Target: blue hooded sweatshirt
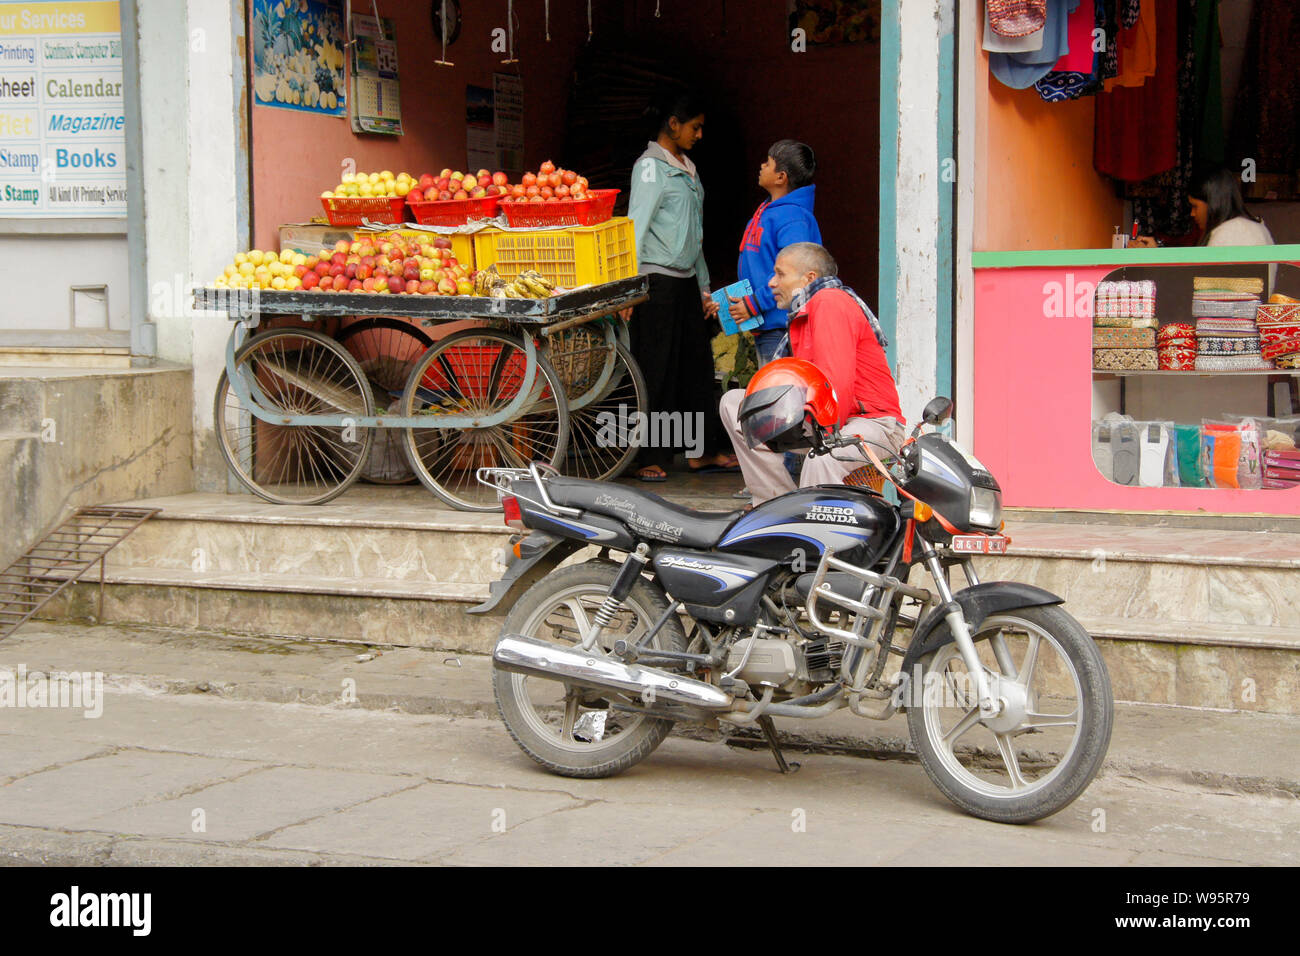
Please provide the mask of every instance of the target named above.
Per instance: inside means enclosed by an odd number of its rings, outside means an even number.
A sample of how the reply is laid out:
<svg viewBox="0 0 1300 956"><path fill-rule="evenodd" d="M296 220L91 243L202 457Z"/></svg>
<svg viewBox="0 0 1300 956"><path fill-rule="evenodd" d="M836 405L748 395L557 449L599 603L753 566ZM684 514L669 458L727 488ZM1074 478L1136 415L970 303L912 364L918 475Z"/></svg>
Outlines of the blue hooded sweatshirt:
<svg viewBox="0 0 1300 956"><path fill-rule="evenodd" d="M822 243L821 234L813 213L815 185L808 185L791 191L786 196L761 204L745 230L740 247L738 278L749 280L755 294L745 297L751 314L763 317L763 323L755 332L788 327L787 311L778 307L768 285L778 253L784 247L797 242Z"/></svg>

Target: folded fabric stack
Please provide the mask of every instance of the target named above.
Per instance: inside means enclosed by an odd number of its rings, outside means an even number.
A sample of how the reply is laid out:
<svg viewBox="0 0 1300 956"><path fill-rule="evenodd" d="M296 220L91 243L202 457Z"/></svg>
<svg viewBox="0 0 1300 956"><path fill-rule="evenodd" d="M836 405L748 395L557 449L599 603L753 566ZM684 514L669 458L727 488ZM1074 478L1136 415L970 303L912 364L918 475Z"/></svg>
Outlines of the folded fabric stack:
<svg viewBox="0 0 1300 956"><path fill-rule="evenodd" d="M1196 369L1197 347L1196 328L1195 324L1174 322L1161 325L1156 335L1159 370L1182 371Z"/></svg>
<svg viewBox="0 0 1300 956"><path fill-rule="evenodd" d="M1094 370L1154 370L1158 369L1155 334L1158 323L1155 317L1155 282L1151 280L1136 281L1106 281L1098 284L1094 306Z"/></svg>
<svg viewBox="0 0 1300 956"><path fill-rule="evenodd" d="M1260 339L1255 317L1264 288L1263 279L1247 277L1195 277L1192 305L1193 316L1196 321L1197 354L1194 368L1204 371L1224 371L1270 369L1272 365L1264 360L1260 351Z"/></svg>
<svg viewBox="0 0 1300 956"><path fill-rule="evenodd" d="M1263 488L1282 489L1300 487L1300 450L1286 450L1282 451L1266 450L1263 454Z"/></svg>
<svg viewBox="0 0 1300 956"><path fill-rule="evenodd" d="M1256 322L1261 340L1261 354L1264 359L1274 362L1278 368L1300 368L1300 304L1262 304L1257 308Z"/></svg>
<svg viewBox="0 0 1300 956"><path fill-rule="evenodd" d="M1253 319L1200 317L1196 321L1197 353L1195 367L1197 371L1221 371L1270 369L1274 366L1262 358L1259 331Z"/></svg>

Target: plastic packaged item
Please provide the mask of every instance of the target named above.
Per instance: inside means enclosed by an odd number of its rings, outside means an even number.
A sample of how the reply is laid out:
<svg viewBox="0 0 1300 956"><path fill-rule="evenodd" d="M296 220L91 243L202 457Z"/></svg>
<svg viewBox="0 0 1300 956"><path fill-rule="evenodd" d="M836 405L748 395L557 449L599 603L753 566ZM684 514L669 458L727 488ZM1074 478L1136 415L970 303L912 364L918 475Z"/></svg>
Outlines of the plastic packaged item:
<svg viewBox="0 0 1300 956"><path fill-rule="evenodd" d="M1092 426L1092 449L1093 461L1101 475L1108 481L1113 481L1113 436L1111 423L1103 421L1093 421Z"/></svg>
<svg viewBox="0 0 1300 956"><path fill-rule="evenodd" d="M1121 423L1112 429L1113 447L1113 481L1118 484L1132 486L1137 485L1139 472L1139 433L1137 425L1131 421Z"/></svg>
<svg viewBox="0 0 1300 956"><path fill-rule="evenodd" d="M1210 487L1206 476L1202 457L1201 434L1199 425L1177 424L1173 428L1176 450L1176 457L1179 485L1186 487Z"/></svg>
<svg viewBox="0 0 1300 956"><path fill-rule="evenodd" d="M1255 419L1244 419L1236 422L1203 420L1201 430L1207 455L1206 468L1213 486L1249 489L1262 488L1261 451L1261 428Z"/></svg>
<svg viewBox="0 0 1300 956"><path fill-rule="evenodd" d="M1171 440L1172 422L1144 422L1138 423L1140 447L1138 484L1143 487L1178 486L1178 478Z"/></svg>

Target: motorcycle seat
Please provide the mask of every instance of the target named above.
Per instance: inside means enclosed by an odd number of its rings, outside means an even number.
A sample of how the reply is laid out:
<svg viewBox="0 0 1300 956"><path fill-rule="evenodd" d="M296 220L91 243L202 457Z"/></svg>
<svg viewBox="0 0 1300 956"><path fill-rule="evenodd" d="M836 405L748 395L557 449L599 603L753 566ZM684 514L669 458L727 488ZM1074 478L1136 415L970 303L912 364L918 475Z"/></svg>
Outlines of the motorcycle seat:
<svg viewBox="0 0 1300 956"><path fill-rule="evenodd" d="M631 529L635 537L656 540L691 548L710 549L719 542L728 528L743 512L739 511L725 512L702 511L674 504L652 493L609 482L563 477L553 477L546 480L546 489L552 501L559 505L582 509L621 521Z"/></svg>

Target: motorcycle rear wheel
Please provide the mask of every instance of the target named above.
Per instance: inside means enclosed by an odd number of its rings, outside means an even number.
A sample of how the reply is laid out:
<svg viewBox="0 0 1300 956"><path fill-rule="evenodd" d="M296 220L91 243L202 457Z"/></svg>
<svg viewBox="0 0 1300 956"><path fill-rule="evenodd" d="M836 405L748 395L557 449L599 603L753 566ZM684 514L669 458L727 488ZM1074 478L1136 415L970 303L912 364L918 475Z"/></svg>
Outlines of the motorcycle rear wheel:
<svg viewBox="0 0 1300 956"><path fill-rule="evenodd" d="M613 704L643 705L640 700L493 668L494 695L501 717L513 739L528 756L553 774L594 779L618 774L648 756L667 736L674 721L614 709ZM559 644L576 644L592 629L591 619L604 600L619 571L619 564L598 560L559 569L538 582L523 595L506 616L502 633L523 635ZM598 641L607 654L617 639L638 641L669 607L659 587L641 577ZM676 614L667 621L648 646L662 650L685 651L685 637Z"/></svg>
<svg viewBox="0 0 1300 956"><path fill-rule="evenodd" d="M990 720L980 719L975 690L956 644L951 642L921 659L920 686L909 691L908 722L913 744L928 775L949 800L974 816L1002 823L1025 824L1060 811L1082 794L1100 768L1110 740L1114 704L1107 670L1093 639L1073 617L1056 605L1009 610L987 618L974 633L977 652L994 695L1009 701L1003 715ZM998 635L1006 652L998 654Z"/></svg>

